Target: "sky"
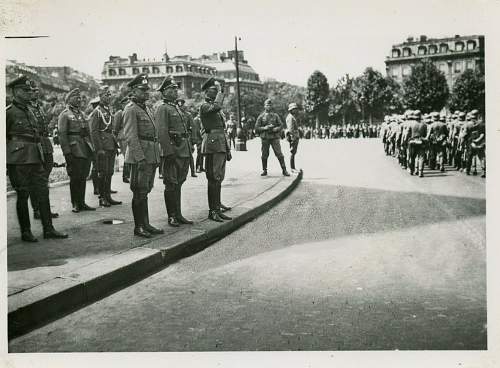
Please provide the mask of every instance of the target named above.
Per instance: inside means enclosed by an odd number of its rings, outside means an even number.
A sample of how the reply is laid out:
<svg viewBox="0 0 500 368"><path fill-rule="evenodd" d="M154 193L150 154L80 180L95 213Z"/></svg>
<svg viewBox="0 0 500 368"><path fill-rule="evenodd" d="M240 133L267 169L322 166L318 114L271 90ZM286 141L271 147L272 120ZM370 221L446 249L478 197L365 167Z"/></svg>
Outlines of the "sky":
<svg viewBox="0 0 500 368"><path fill-rule="evenodd" d="M359 75L367 66L371 66L385 74L385 59L394 44L403 42L409 35L435 37L492 33L493 24L487 21L492 14L492 8L498 1L458 0L422 1L299 1L238 1L234 0L192 1L87 0L83 1L59 0L7 0L0 14L0 30L4 36L46 35L50 37L38 39L3 39L5 57L33 65L69 66L99 78L105 61L112 55L128 56L136 52L139 58L160 59L166 46L169 56L186 54L194 56L233 49L235 35L240 36L239 49L244 50L246 58L262 79L269 78L304 86L313 71L319 70L327 76L331 86L342 76L348 73L353 76Z"/></svg>

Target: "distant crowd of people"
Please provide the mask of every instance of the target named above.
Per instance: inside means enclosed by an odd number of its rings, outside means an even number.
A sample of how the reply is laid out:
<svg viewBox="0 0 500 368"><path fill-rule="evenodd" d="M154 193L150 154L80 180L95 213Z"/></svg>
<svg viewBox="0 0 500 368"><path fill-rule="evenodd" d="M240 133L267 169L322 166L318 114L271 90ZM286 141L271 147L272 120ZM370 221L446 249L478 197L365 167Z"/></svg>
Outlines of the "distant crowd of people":
<svg viewBox="0 0 500 368"><path fill-rule="evenodd" d="M342 125L332 125L330 126L322 125L318 128L306 127L299 127L301 138L308 139L330 139L349 138L347 139L356 138L375 138L379 136L380 130L380 124L358 123L350 123Z"/></svg>

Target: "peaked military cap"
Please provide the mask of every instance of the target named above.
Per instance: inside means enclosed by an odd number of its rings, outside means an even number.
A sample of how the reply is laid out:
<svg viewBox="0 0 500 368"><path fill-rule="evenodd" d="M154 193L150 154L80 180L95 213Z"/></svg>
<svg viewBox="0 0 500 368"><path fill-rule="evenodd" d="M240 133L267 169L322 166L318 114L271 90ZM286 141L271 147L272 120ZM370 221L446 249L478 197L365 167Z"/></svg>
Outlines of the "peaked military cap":
<svg viewBox="0 0 500 368"><path fill-rule="evenodd" d="M149 88L148 79L147 74L143 73L139 74L137 76L127 83L127 86L131 88L135 88L139 86L144 86L148 88Z"/></svg>
<svg viewBox="0 0 500 368"><path fill-rule="evenodd" d="M157 90L161 92L167 88L178 88L178 86L172 76L168 75L164 78L164 79L161 84Z"/></svg>
<svg viewBox="0 0 500 368"><path fill-rule="evenodd" d="M26 87L33 88L33 85L31 80L25 75L21 74L13 80L7 84L6 88L11 88Z"/></svg>
<svg viewBox="0 0 500 368"><path fill-rule="evenodd" d="M71 97L72 99L72 97L80 94L80 89L78 88L76 88L72 90L66 95L65 102L68 102Z"/></svg>
<svg viewBox="0 0 500 368"><path fill-rule="evenodd" d="M213 86L215 86L216 79L214 77L210 77L202 86L201 88L203 92L204 91Z"/></svg>
<svg viewBox="0 0 500 368"><path fill-rule="evenodd" d="M99 93L98 91L99 96L100 96L109 92L109 86L105 85L104 85L99 88Z"/></svg>
<svg viewBox="0 0 500 368"><path fill-rule="evenodd" d="M438 118L439 117L439 113L434 111L430 113L430 117L434 118Z"/></svg>
<svg viewBox="0 0 500 368"><path fill-rule="evenodd" d="M129 97L127 96L125 97L123 97L120 101L121 104L126 103L129 101Z"/></svg>
<svg viewBox="0 0 500 368"><path fill-rule="evenodd" d="M479 111L476 109L473 110L469 112L469 113L471 117L475 117L478 115Z"/></svg>
<svg viewBox="0 0 500 368"><path fill-rule="evenodd" d="M290 103L288 106L288 111L292 111L294 109L299 109L298 105L295 103Z"/></svg>
<svg viewBox="0 0 500 368"><path fill-rule="evenodd" d="M458 115L458 117L465 117L466 116L465 112L459 112Z"/></svg>
<svg viewBox="0 0 500 368"><path fill-rule="evenodd" d="M100 101L100 97L98 96L94 98L89 101L89 102L91 105L95 105L99 103Z"/></svg>

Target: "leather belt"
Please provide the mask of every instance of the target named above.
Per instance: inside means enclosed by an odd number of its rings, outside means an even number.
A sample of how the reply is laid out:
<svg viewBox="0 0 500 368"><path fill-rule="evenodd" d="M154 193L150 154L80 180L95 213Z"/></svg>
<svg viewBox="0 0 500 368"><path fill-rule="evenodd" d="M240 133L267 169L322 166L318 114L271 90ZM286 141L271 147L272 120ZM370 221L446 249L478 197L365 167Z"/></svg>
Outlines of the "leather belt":
<svg viewBox="0 0 500 368"><path fill-rule="evenodd" d="M188 138L191 136L187 133L181 133L169 132L169 136L174 137Z"/></svg>
<svg viewBox="0 0 500 368"><path fill-rule="evenodd" d="M11 138L10 139L14 141L18 141L30 143L40 143L40 140L36 137L32 136L28 136L14 135L16 136L11 136Z"/></svg>
<svg viewBox="0 0 500 368"><path fill-rule="evenodd" d="M205 129L205 132L210 133L224 133L226 132L222 129Z"/></svg>
<svg viewBox="0 0 500 368"><path fill-rule="evenodd" d="M143 136L140 135L138 136L139 140L151 141L152 142L156 142L159 140L155 137Z"/></svg>

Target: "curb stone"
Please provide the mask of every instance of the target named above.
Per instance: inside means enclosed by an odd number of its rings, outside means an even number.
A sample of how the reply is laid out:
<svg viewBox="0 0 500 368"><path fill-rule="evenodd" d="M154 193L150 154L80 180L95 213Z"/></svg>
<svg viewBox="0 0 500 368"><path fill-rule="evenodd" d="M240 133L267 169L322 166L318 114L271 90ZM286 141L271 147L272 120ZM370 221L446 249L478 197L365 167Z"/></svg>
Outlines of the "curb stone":
<svg viewBox="0 0 500 368"><path fill-rule="evenodd" d="M190 256L204 249L265 212L289 195L301 181L303 174L301 169L294 179L284 188L276 188L286 185L281 182L262 193L256 198L250 199L233 208L234 212L240 213L231 220L215 226L206 219L197 225L202 229L185 229L197 234L166 248L154 247L153 242L111 256L80 269L70 276L61 276L28 290L11 295L8 299L9 308L8 317L8 340L22 335L75 311L148 276L183 258ZM161 244L161 238L157 242Z"/></svg>

